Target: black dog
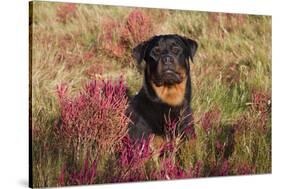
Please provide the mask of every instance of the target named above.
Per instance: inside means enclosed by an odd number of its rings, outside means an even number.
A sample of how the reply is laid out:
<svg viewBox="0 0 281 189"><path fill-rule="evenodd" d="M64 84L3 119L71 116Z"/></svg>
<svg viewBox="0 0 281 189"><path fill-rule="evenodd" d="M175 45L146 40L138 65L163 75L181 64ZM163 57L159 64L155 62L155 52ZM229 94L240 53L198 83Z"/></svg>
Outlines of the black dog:
<svg viewBox="0 0 281 189"><path fill-rule="evenodd" d="M132 53L138 64L140 65L143 60L145 61L144 76L144 81L143 86L137 95L133 97L128 108L132 122L129 127L130 136L134 139L138 139L142 137L146 137L152 133L157 135L164 136L165 134L165 117L169 116L170 120L178 120L180 115L184 118L177 130L177 132L183 132L188 127L193 127L192 121L193 122L190 105L191 97L191 82L189 60L193 61L193 56L194 56L198 46L195 41L178 35L159 35L141 43L134 48Z"/></svg>

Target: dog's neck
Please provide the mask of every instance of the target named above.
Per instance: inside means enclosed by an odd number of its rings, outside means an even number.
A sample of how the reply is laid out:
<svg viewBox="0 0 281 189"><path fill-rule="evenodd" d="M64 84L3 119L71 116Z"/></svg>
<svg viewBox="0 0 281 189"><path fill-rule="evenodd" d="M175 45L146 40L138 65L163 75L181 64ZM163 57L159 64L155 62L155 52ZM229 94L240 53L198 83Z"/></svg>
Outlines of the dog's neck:
<svg viewBox="0 0 281 189"><path fill-rule="evenodd" d="M151 83L152 87L154 90L156 94L162 102L167 104L171 106L178 106L182 104L185 98L185 94L186 88L187 78L185 77L181 83L170 86L166 85L161 86L157 87L152 81Z"/></svg>

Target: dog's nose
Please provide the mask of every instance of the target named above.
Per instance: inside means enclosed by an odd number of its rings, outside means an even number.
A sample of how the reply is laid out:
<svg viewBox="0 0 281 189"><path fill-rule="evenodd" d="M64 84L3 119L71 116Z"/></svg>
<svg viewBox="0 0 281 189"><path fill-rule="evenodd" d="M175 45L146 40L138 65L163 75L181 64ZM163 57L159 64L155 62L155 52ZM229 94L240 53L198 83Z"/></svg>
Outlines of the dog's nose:
<svg viewBox="0 0 281 189"><path fill-rule="evenodd" d="M164 56L162 59L164 65L169 65L173 63L173 58L170 56Z"/></svg>

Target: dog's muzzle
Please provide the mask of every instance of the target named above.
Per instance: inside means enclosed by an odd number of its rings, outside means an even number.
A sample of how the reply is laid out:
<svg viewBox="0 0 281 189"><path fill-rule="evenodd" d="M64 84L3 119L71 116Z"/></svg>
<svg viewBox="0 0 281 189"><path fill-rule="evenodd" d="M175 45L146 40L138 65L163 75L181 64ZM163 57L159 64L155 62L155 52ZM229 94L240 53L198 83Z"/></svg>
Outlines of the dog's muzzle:
<svg viewBox="0 0 281 189"><path fill-rule="evenodd" d="M182 78L181 78L180 74L179 74L173 70L171 69L166 69L164 70L163 70L161 78L162 78L164 86L165 85L170 85L177 84L182 82Z"/></svg>
<svg viewBox="0 0 281 189"><path fill-rule="evenodd" d="M176 71L175 61L173 57L169 55L166 55L161 57L161 72L160 76L162 81L164 85L171 85L180 83L182 80L180 76Z"/></svg>

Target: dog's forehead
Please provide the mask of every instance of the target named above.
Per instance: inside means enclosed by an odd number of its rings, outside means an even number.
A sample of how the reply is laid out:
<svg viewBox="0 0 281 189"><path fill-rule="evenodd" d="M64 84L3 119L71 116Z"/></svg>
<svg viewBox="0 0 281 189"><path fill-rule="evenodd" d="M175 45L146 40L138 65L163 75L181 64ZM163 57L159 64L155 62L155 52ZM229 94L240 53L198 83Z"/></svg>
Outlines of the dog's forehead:
<svg viewBox="0 0 281 189"><path fill-rule="evenodd" d="M181 45L181 42L177 37L173 36L162 36L158 38L155 44L156 45L162 46L163 47L167 45L169 45L176 44Z"/></svg>

